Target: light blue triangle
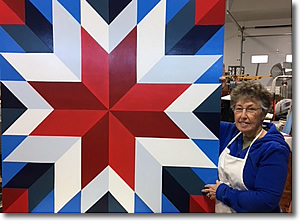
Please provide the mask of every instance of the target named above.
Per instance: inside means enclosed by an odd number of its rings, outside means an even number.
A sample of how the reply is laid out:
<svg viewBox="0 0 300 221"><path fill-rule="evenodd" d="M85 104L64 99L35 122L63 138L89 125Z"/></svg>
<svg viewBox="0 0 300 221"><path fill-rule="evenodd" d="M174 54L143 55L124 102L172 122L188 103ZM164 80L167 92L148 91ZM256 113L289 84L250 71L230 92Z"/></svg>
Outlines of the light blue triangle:
<svg viewBox="0 0 300 221"><path fill-rule="evenodd" d="M140 198L136 193L135 195L135 213L153 213L153 212Z"/></svg>
<svg viewBox="0 0 300 221"><path fill-rule="evenodd" d="M195 54L200 55L223 55L224 47L224 26L223 26L208 40L204 46L200 48L200 50Z"/></svg>
<svg viewBox="0 0 300 221"><path fill-rule="evenodd" d="M4 188L6 184L28 163L7 162L2 162L2 185Z"/></svg>
<svg viewBox="0 0 300 221"><path fill-rule="evenodd" d="M217 179L218 179L218 172L217 168L192 168L192 169L199 178L206 184L215 184Z"/></svg>
<svg viewBox="0 0 300 221"><path fill-rule="evenodd" d="M34 213L54 213L54 190L53 190L36 206L31 212Z"/></svg>
<svg viewBox="0 0 300 221"><path fill-rule="evenodd" d="M41 14L43 14L43 15L52 25L52 0L42 0L44 1L38 0L30 0L31 3L38 9Z"/></svg>
<svg viewBox="0 0 300 221"><path fill-rule="evenodd" d="M0 80L3 81L25 81L25 79L12 67L2 55L0 55Z"/></svg>
<svg viewBox="0 0 300 221"><path fill-rule="evenodd" d="M61 4L78 22L79 23L81 22L80 15L80 0L58 0Z"/></svg>
<svg viewBox="0 0 300 221"><path fill-rule="evenodd" d="M161 0L138 0L137 3L137 10L138 8L137 15L137 24L139 24L139 23L160 1Z"/></svg>
<svg viewBox="0 0 300 221"><path fill-rule="evenodd" d="M79 192L58 212L60 213L81 213L81 192Z"/></svg>
<svg viewBox="0 0 300 221"><path fill-rule="evenodd" d="M169 200L163 193L162 195L162 213L180 213L180 212Z"/></svg>
<svg viewBox="0 0 300 221"><path fill-rule="evenodd" d="M219 140L199 140L195 139L194 142L198 147L198 148L202 150L211 161L216 165L218 164L219 150Z"/></svg>
<svg viewBox="0 0 300 221"><path fill-rule="evenodd" d="M212 83L217 84L215 83L220 83L219 79L222 75L223 67L223 56L222 56L202 75L201 74L200 78L196 80L198 81L193 82L196 84L200 84L208 83L206 84Z"/></svg>
<svg viewBox="0 0 300 221"><path fill-rule="evenodd" d="M24 51L15 41L0 25L0 52L11 52L24 53Z"/></svg>
<svg viewBox="0 0 300 221"><path fill-rule="evenodd" d="M190 1L188 0L167 0L166 3L166 25L183 7Z"/></svg>

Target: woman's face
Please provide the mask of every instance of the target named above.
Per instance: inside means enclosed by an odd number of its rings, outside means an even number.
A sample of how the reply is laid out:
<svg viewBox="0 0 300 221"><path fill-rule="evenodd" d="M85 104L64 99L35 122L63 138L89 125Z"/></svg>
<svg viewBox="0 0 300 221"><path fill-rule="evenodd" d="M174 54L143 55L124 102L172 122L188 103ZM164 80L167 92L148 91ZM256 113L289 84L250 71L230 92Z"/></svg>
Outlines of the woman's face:
<svg viewBox="0 0 300 221"><path fill-rule="evenodd" d="M260 101L255 100L251 99L239 99L236 104L234 110L234 117L236 126L245 136L250 137L255 137L260 131L262 126L262 122L265 116L262 113L261 105Z"/></svg>

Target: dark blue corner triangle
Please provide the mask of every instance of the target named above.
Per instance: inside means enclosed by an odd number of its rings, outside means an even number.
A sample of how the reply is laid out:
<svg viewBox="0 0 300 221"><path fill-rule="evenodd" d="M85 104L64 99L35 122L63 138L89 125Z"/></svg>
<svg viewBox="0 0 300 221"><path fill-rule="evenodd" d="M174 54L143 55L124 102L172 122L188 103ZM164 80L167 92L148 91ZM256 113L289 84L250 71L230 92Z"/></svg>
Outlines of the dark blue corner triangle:
<svg viewBox="0 0 300 221"><path fill-rule="evenodd" d="M44 16L29 0L25 0L25 23L36 36L44 45L45 51L43 52L53 52L53 27L52 25Z"/></svg>
<svg viewBox="0 0 300 221"><path fill-rule="evenodd" d="M220 117L220 112L221 104L220 100L221 94L221 84L211 95L196 108L193 112L198 119L203 123L204 123L207 128L217 137L219 137Z"/></svg>
<svg viewBox="0 0 300 221"><path fill-rule="evenodd" d="M182 55L187 54L187 50L192 55L195 50L193 44L196 43L195 39L189 44L186 40L186 36L191 33L195 33L194 26L195 28L195 0L189 0L181 9L166 25L165 44L165 54L168 55L168 54L173 55L171 54L178 55L176 54ZM194 49L191 53L191 48ZM200 37L198 35L197 39Z"/></svg>
<svg viewBox="0 0 300 221"><path fill-rule="evenodd" d="M163 193L162 195L162 213L180 213L180 212L172 203Z"/></svg>
<svg viewBox="0 0 300 221"><path fill-rule="evenodd" d="M95 203L91 208L86 211L86 213L127 213L127 212L122 206L113 196L110 192L107 192L104 196Z"/></svg>
<svg viewBox="0 0 300 221"><path fill-rule="evenodd" d="M87 1L94 10L109 24L109 0L100 0L102 1L96 0L87 0Z"/></svg>
<svg viewBox="0 0 300 221"><path fill-rule="evenodd" d="M27 110L27 107L21 102L19 100L5 85L6 84L2 84L1 87L1 99L2 97L1 106L3 108L14 108L23 109Z"/></svg>
<svg viewBox="0 0 300 221"><path fill-rule="evenodd" d="M167 10L166 13L166 25L183 7L190 1L188 0L169 0L165 3L167 4L166 9Z"/></svg>
<svg viewBox="0 0 300 221"><path fill-rule="evenodd" d="M108 213L109 209L108 208L108 192L100 199L91 207L85 212L87 213Z"/></svg>
<svg viewBox="0 0 300 221"><path fill-rule="evenodd" d="M206 113L210 113L208 112L215 113L219 113L220 111L221 105L220 107L221 93L221 84L215 91L208 96L206 100L201 103L193 112L196 113L202 113L200 112Z"/></svg>
<svg viewBox="0 0 300 221"><path fill-rule="evenodd" d="M218 61L213 64L204 74L200 76L201 77L194 82L196 84L215 83L219 83L219 79L222 75L223 63L223 56L221 56L218 60Z"/></svg>
<svg viewBox="0 0 300 221"><path fill-rule="evenodd" d="M180 212L185 213L189 212L190 202L190 195L202 195L201 190L205 185L203 181L188 167L184 168L185 167L163 167L163 183L162 192L169 200Z"/></svg>
<svg viewBox="0 0 300 221"><path fill-rule="evenodd" d="M113 213L127 213L127 212L124 208L115 198L109 191L108 193L108 212Z"/></svg>
<svg viewBox="0 0 300 221"><path fill-rule="evenodd" d="M27 163L8 162L3 162L2 160L2 187L6 186L6 185L15 175L19 173L19 171L23 169L27 164Z"/></svg>
<svg viewBox="0 0 300 221"><path fill-rule="evenodd" d="M32 53L50 53L54 51L48 47L45 42L42 41L36 33L31 30L31 28L26 25L2 25L2 27L11 37L25 52ZM47 37L48 36L49 36L46 32L44 37L42 38L47 41ZM52 44L52 35L48 40L50 45ZM43 35L42 29L41 32L40 34ZM51 36L52 32L51 30Z"/></svg>
<svg viewBox="0 0 300 221"><path fill-rule="evenodd" d="M123 10L132 0L110 0L109 3L109 25Z"/></svg>
<svg viewBox="0 0 300 221"><path fill-rule="evenodd" d="M58 212L60 213L80 213L81 211L81 192L78 192L62 209Z"/></svg>
<svg viewBox="0 0 300 221"><path fill-rule="evenodd" d="M44 1L38 0L30 0L30 1L43 15L49 22L50 23L52 24L53 23L52 18L52 0L42 0Z"/></svg>
<svg viewBox="0 0 300 221"><path fill-rule="evenodd" d="M221 55L223 54L224 44L224 26L223 26L205 43L196 54L199 55Z"/></svg>
<svg viewBox="0 0 300 221"><path fill-rule="evenodd" d="M27 109L10 108L2 108L1 118L2 118L1 132L3 133L19 118L26 110Z"/></svg>
<svg viewBox="0 0 300 221"><path fill-rule="evenodd" d="M21 46L0 26L0 40L1 38L0 45L0 52L8 52L19 53L23 53L25 52Z"/></svg>
<svg viewBox="0 0 300 221"><path fill-rule="evenodd" d="M53 190L36 206L31 212L34 213L54 213L54 190Z"/></svg>
<svg viewBox="0 0 300 221"><path fill-rule="evenodd" d="M219 137L220 119L220 113L215 113L207 112L209 113L198 112L194 112L194 113L199 120L214 134L217 138Z"/></svg>
<svg viewBox="0 0 300 221"><path fill-rule="evenodd" d="M2 111L1 115L2 121L2 127L1 129L2 133L15 122L15 120L19 118L27 109L10 91L3 83L1 86L1 94L2 100L1 105Z"/></svg>
<svg viewBox="0 0 300 221"><path fill-rule="evenodd" d="M0 57L0 80L3 81L25 81L25 80L6 60L1 54Z"/></svg>
<svg viewBox="0 0 300 221"><path fill-rule="evenodd" d="M143 201L136 193L135 195L135 213L153 213L153 212Z"/></svg>
<svg viewBox="0 0 300 221"><path fill-rule="evenodd" d="M206 26L195 26L179 41L169 50L167 51L166 49L166 54L171 55L177 55L175 54L184 55L195 55L206 43L222 26L214 25L208 25Z"/></svg>

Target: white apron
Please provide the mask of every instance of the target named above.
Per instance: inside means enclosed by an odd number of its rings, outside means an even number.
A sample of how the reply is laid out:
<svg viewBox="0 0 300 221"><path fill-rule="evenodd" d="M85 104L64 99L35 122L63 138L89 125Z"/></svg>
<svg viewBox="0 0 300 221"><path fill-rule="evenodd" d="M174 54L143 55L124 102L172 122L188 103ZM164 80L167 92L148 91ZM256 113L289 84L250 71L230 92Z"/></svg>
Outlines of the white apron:
<svg viewBox="0 0 300 221"><path fill-rule="evenodd" d="M247 190L247 188L244 184L243 179L243 172L244 168L249 152L250 149L252 145L258 138L262 133L263 131L262 129L261 131L255 138L251 143L246 154L244 159L236 157L230 155L230 149L228 148L237 138L241 133L240 131L228 144L219 157L218 166L218 171L219 181L229 186L234 189L243 190ZM215 211L217 213L235 213L236 211L222 203L221 201L216 200Z"/></svg>

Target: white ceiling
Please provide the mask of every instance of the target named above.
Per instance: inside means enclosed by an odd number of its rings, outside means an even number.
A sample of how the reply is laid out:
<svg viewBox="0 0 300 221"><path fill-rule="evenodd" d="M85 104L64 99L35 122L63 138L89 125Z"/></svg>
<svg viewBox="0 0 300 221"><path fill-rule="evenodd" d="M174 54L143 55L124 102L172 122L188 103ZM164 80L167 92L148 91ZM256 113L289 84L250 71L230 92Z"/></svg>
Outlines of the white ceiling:
<svg viewBox="0 0 300 221"><path fill-rule="evenodd" d="M226 9L230 9L229 10L231 14L237 22L248 21L260 20L279 19L288 18L292 18L292 0L226 0ZM227 13L226 18L226 22L232 22L232 18Z"/></svg>

